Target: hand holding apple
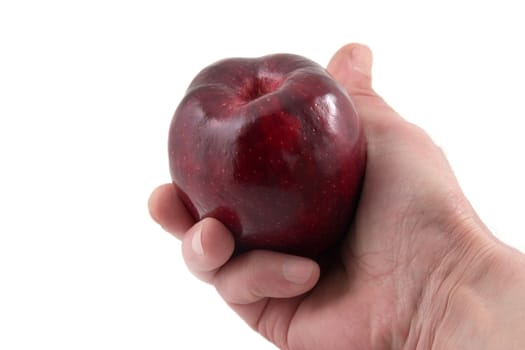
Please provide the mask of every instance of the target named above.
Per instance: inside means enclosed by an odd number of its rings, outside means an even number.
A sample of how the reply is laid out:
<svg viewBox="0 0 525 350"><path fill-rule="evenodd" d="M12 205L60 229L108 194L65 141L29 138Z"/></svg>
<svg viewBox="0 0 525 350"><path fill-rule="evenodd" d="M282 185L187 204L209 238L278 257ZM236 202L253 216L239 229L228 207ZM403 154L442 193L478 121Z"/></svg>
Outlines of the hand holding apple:
<svg viewBox="0 0 525 350"><path fill-rule="evenodd" d="M319 65L301 56L286 54L276 54L254 59L237 58L222 60L205 68L194 78L173 117L169 135L169 155L171 175L179 195L196 220L212 216L226 225L234 233L237 250L266 249L313 257L318 255L338 242L348 230L359 193L365 166L365 148L361 125L353 105L345 90Z"/></svg>
<svg viewBox="0 0 525 350"><path fill-rule="evenodd" d="M351 44L340 49L331 60L328 69L349 92L358 92L353 97L362 114L368 144L366 175L355 220L350 231L353 239L346 240L338 251L329 256L331 264L325 265L321 275L320 265L310 259L266 250L258 250L232 257L235 247L232 232L214 218L195 222L181 202L182 191L171 184L161 186L152 193L149 204L152 217L166 230L182 240L182 255L190 271L197 277L213 285L224 300L255 330L282 349L415 348L503 348L520 347L525 341L520 326L523 322L523 303L517 303L525 288L525 258L522 254L496 240L476 214L461 190L443 153L425 132L402 118L374 92L371 86L371 51L361 45ZM191 205L200 206L191 192ZM237 231L237 240L245 233ZM487 333L487 318L491 330ZM312 237L304 235L306 242Z"/></svg>

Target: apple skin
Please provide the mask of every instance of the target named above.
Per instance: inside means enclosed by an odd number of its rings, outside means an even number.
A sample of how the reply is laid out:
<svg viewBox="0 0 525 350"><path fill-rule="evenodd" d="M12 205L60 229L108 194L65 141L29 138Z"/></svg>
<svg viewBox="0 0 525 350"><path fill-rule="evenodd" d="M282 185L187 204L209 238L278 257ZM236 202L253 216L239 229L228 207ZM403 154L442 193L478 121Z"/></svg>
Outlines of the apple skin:
<svg viewBox="0 0 525 350"><path fill-rule="evenodd" d="M346 91L318 64L300 56L289 54L275 54L257 58L233 58L221 60L203 69L192 81L171 122L168 145L171 176L180 198L196 220L208 217L215 217L233 232L235 239L237 253L255 249L266 249L315 258L338 243L348 231L359 195L366 164L366 149L361 124L353 104Z"/></svg>

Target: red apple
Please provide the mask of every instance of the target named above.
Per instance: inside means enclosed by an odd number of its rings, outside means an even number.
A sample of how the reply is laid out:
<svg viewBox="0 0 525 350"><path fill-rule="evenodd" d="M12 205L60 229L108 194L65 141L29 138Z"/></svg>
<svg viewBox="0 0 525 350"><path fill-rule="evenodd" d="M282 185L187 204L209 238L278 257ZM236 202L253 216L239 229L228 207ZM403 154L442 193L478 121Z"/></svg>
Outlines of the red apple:
<svg viewBox="0 0 525 350"><path fill-rule="evenodd" d="M235 58L222 60L203 69L192 81L172 120L169 136L169 155L171 175L179 195L195 219L213 217L219 220L233 232L238 252L254 249L268 249L305 256L314 257L336 244L348 231L359 193L365 166L365 145L360 122L347 92L319 65L303 57L289 54L276 54L257 58Z"/></svg>

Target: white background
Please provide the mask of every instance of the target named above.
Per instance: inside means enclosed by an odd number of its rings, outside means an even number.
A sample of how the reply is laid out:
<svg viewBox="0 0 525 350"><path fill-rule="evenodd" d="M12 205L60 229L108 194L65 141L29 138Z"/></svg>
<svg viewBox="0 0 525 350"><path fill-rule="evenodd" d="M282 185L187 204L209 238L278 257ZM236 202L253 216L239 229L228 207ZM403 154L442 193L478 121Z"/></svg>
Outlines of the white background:
<svg viewBox="0 0 525 350"><path fill-rule="evenodd" d="M210 288L192 278L181 259L178 241L162 231L148 216L146 201L152 188L169 180L166 146L170 119L191 78L208 63L229 56L255 56L278 52L299 53L325 65L333 53L346 42L368 43L375 55L374 77L376 90L407 119L424 127L445 150L468 197L492 231L505 242L525 251L523 160L525 55L523 11L519 2L489 1L412 2L388 1L302 2L270 1L230 3L226 1L1 1L0 5L0 349L274 349L235 317Z"/></svg>

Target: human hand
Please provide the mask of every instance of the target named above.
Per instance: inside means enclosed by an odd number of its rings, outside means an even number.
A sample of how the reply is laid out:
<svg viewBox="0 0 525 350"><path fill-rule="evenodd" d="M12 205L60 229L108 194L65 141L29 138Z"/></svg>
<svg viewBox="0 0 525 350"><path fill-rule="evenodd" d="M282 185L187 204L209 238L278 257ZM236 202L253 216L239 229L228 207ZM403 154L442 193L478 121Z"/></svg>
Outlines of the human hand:
<svg viewBox="0 0 525 350"><path fill-rule="evenodd" d="M368 160L365 179L358 209L348 236L323 269L314 260L268 251L254 251L233 257L234 241L231 233L218 221L210 218L195 223L176 194L172 184L163 185L153 192L149 204L152 217L168 231L182 240L182 253L189 269L199 278L214 285L226 302L254 329L282 349L319 349L466 348L462 339L470 340L469 349L480 349L491 342L472 339L473 329L452 326L461 312L450 308L468 299L473 285L483 285L481 275L494 275L494 267L504 261L522 266L521 254L511 252L494 238L480 220L464 196L443 153L422 129L404 120L375 93L371 86L371 54L368 48L358 45L347 45L337 52L328 66L329 72L348 90L362 119L367 142ZM511 275L498 271L499 282L505 283ZM525 290L525 283L522 278L518 285Z"/></svg>

